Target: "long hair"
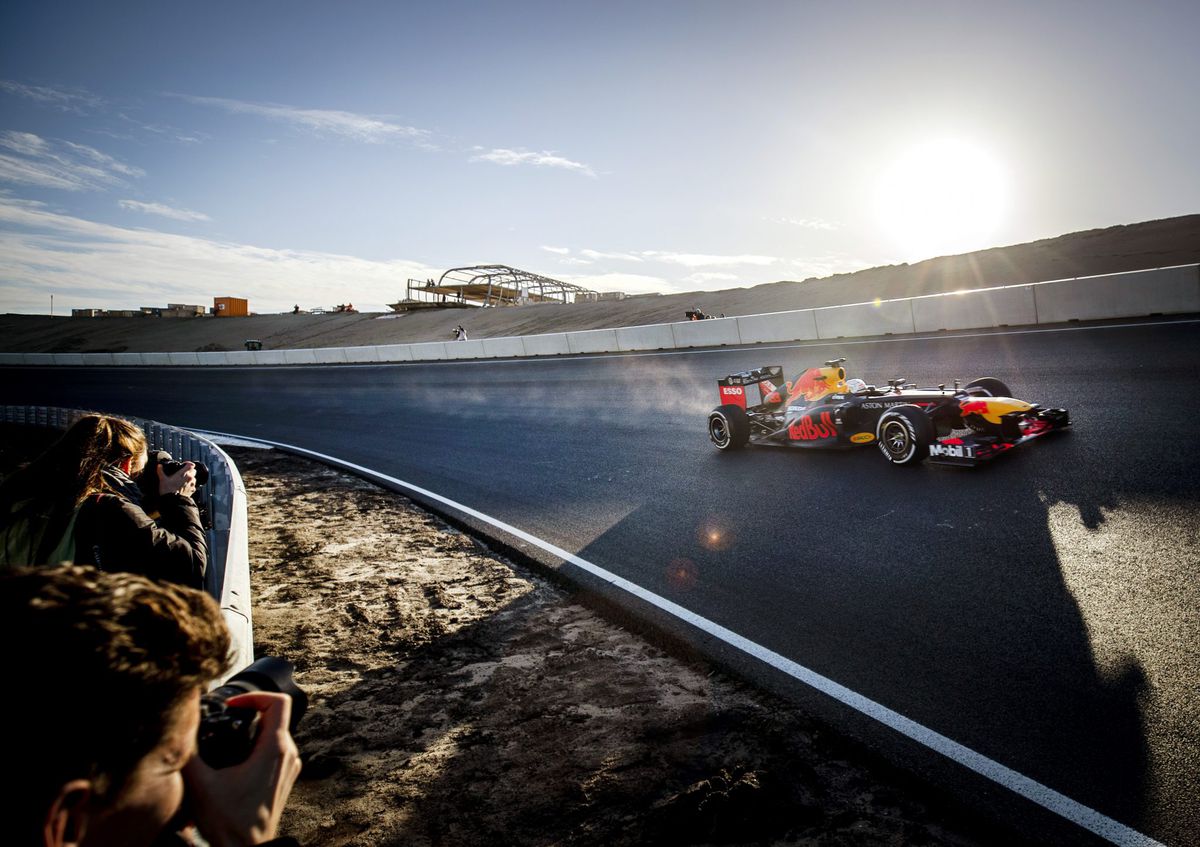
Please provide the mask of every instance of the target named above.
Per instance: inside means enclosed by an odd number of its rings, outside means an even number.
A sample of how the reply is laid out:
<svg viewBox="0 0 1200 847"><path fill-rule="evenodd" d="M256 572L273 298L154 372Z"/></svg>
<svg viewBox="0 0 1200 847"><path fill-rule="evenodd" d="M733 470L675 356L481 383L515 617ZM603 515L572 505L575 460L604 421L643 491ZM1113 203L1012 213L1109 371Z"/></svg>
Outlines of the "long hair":
<svg viewBox="0 0 1200 847"><path fill-rule="evenodd" d="M119 418L90 413L81 418L53 445L29 464L6 478L0 488L0 569L15 565L52 564L59 559L72 556L73 542L70 531L78 509L89 496L111 490L103 471L129 457L139 457L146 448L146 436L136 425Z"/></svg>
<svg viewBox="0 0 1200 847"><path fill-rule="evenodd" d="M105 468L118 464L126 457L138 457L147 449L147 440L142 430L134 424L121 418L97 414L89 414L82 417L66 431L60 439L28 465L8 477L0 487L0 508L11 509L14 504L27 500L47 505L62 506L74 511L89 495L106 492L110 488L102 473Z"/></svg>

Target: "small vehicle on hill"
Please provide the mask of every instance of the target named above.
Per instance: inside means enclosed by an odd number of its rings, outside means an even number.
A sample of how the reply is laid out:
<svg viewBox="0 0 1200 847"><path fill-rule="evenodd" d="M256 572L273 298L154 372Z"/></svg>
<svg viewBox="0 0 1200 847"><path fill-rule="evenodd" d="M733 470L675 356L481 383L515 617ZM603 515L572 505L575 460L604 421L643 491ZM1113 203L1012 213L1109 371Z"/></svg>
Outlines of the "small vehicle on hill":
<svg viewBox="0 0 1200 847"><path fill-rule="evenodd" d="M721 451L737 450L748 444L784 445L811 449L844 448L875 443L886 460L895 465L914 465L926 459L941 464L972 466L992 458L1020 444L1070 425L1068 410L1044 407L1013 398L1007 384L986 376L960 387L956 379L952 387L920 388L902 378L890 379L882 390L859 379L847 379L842 357L808 369L793 382L785 382L781 366L767 366L722 377L718 382L721 404L708 415L708 431L711 442ZM758 403L749 404L748 393L757 387Z"/></svg>

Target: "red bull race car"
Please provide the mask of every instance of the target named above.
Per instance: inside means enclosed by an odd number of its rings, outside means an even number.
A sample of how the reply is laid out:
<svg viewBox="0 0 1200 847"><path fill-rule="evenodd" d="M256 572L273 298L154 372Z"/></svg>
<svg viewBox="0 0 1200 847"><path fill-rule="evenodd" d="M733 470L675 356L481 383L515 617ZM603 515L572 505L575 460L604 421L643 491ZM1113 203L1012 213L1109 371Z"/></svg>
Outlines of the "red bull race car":
<svg viewBox="0 0 1200 847"><path fill-rule="evenodd" d="M1001 454L1018 445L1070 425L1068 410L1045 408L1015 398L1002 381L987 377L951 387L920 388L901 378L888 380L886 389L855 379L847 380L842 357L808 369L793 382L784 381L781 366L768 366L723 377L718 382L721 404L708 415L708 433L713 444L721 451L737 450L749 443L823 449L875 444L887 461L897 465L914 465L927 459L938 464L973 466ZM757 395L757 404L747 402L752 389Z"/></svg>

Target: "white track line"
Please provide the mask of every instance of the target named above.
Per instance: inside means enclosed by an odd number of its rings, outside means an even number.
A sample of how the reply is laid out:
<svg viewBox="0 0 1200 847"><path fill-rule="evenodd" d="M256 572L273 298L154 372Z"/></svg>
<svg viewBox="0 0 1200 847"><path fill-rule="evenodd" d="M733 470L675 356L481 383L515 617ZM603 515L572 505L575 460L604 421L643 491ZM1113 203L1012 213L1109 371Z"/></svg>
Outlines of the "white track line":
<svg viewBox="0 0 1200 847"><path fill-rule="evenodd" d="M522 540L599 578L641 600L824 694L1052 812L1121 847L1165 847L1161 843L884 706L677 604L605 569L505 522L426 489L360 465L296 446L231 434L194 430L199 434L253 441L310 457L411 491L478 520Z"/></svg>

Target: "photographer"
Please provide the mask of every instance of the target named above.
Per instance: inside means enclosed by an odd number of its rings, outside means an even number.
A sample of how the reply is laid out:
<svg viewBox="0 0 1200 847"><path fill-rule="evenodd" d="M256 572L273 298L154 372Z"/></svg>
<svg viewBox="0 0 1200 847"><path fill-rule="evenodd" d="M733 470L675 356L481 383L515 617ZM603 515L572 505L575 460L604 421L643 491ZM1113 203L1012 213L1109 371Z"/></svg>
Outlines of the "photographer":
<svg viewBox="0 0 1200 847"><path fill-rule="evenodd" d="M207 542L196 504L190 499L196 487L196 469L190 461L168 476L159 464L147 469L147 440L139 427L120 418L94 414L81 417L58 441L25 468L8 477L0 488L0 527L4 540L1 563L9 566L54 564L66 559L108 570L125 569L134 562L145 575L198 588L202 587L207 563ZM154 474L158 486L151 486L158 514L157 519L148 514L136 479L143 473Z"/></svg>
<svg viewBox="0 0 1200 847"><path fill-rule="evenodd" d="M288 729L292 700L285 694L253 693L230 698L227 704L259 711L259 733L246 761L218 771L196 758L201 688L227 669L230 639L215 602L202 592L152 581L129 573L104 573L91 568L66 565L52 569L19 569L0 577L0 638L6 646L7 672L25 693L5 697L0 708L0 764L5 790L0 796L0 821L9 843L48 847L163 844L189 837L192 827L213 847L295 843L291 838L273 841L286 800L300 771L300 759Z"/></svg>

